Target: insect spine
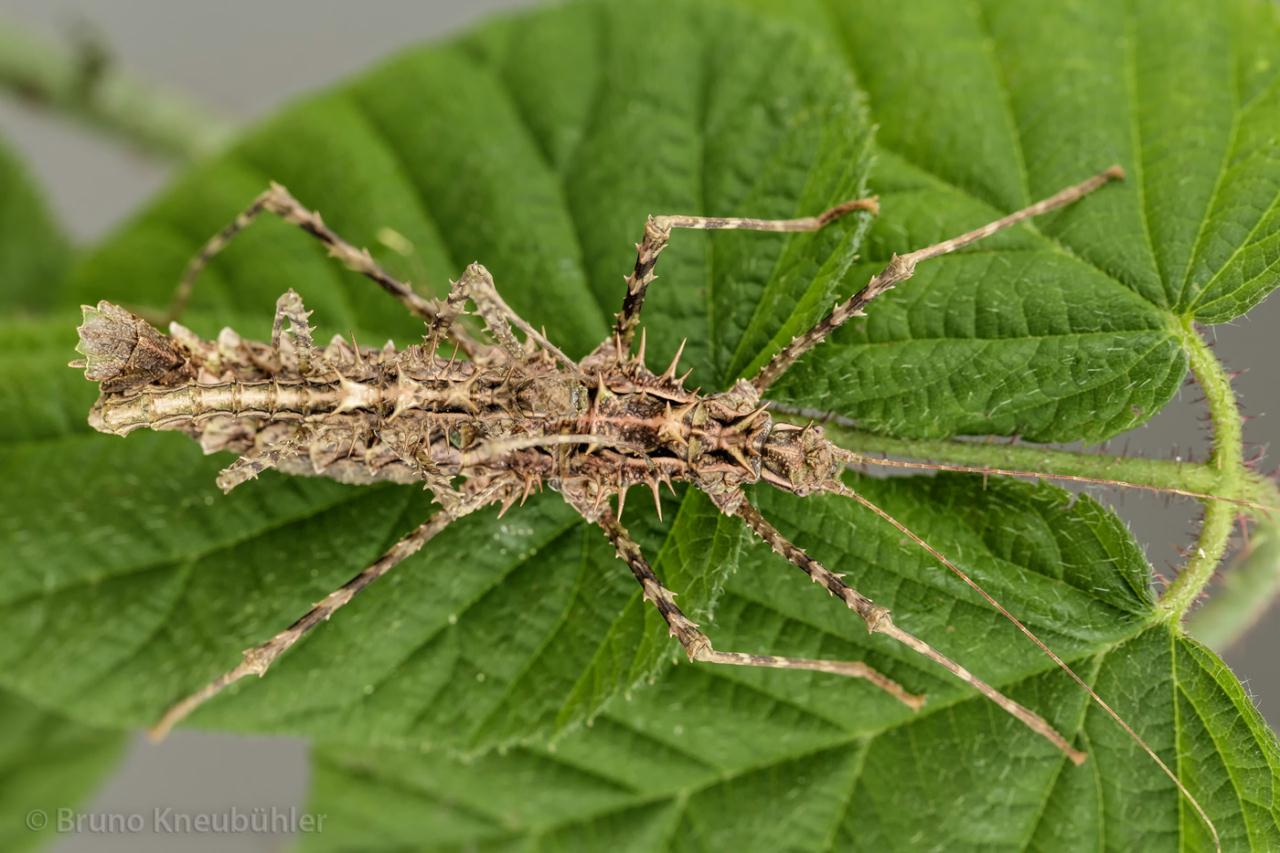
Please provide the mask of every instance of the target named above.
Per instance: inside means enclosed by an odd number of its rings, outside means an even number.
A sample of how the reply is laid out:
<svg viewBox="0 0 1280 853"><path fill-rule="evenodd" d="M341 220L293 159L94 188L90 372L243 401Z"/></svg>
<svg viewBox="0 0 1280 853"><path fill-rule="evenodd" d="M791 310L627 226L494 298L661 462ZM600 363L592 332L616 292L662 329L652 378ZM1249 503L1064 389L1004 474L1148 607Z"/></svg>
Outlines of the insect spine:
<svg viewBox="0 0 1280 853"><path fill-rule="evenodd" d="M744 382L721 394L702 395L683 386L688 374L678 375L679 354L661 375L645 368L642 350L590 373L592 381L562 369L549 354L530 346L521 360L495 349L478 362L445 357L434 347L359 349L338 337L322 349L316 348L299 298L291 290L278 301L277 314L294 318L276 332L270 345L247 341L228 329L211 342L174 323L171 337L159 334L147 322L108 302L85 308L80 347L87 377L101 383L103 393L89 414L94 429L122 436L138 428L181 431L197 439L206 453L229 451L241 457L218 480L226 491L269 464L288 474L327 476L347 483L420 482L438 486L457 476L520 476L522 495L546 482L584 505L598 508L610 496L640 483L656 491L659 484L692 479L725 493L761 478L803 495L839 466L817 430L773 422L751 386ZM570 453L572 444L591 444L586 453Z"/></svg>

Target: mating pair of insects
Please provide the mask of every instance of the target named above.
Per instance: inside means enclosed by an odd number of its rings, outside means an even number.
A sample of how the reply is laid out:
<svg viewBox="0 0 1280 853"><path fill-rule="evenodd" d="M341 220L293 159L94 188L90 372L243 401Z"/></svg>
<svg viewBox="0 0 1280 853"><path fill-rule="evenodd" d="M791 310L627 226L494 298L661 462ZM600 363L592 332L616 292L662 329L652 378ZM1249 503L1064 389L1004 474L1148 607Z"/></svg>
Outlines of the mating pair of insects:
<svg viewBox="0 0 1280 853"><path fill-rule="evenodd" d="M640 313L660 255L676 229L814 232L855 211L878 212L876 198L848 201L809 218L775 220L674 215L649 217L611 334L581 361L571 359L506 304L484 266L470 264L443 301L423 298L337 234L279 185L273 185L199 251L182 278L169 313L174 319L187 304L196 276L231 239L264 211L279 216L321 241L342 264L374 281L427 325L422 342L405 348L362 349L339 338L317 347L301 298L290 289L278 301L270 344L245 341L229 329L209 342L174 322L165 336L145 320L105 301L84 309L77 366L102 387L89 421L98 430L121 435L138 428L180 430L197 439L206 452L229 450L239 457L218 476L225 491L271 467L288 474L327 476L347 483L422 482L441 508L367 567L277 635L245 652L241 663L169 709L151 731L159 738L200 705L248 674L260 675L305 635L454 521L493 504L505 511L543 485L558 491L577 512L604 532L692 662L807 670L863 679L915 710L926 701L863 662L789 657L717 649L700 627L685 616L620 519L628 489L680 481L704 491L722 512L741 518L751 532L858 614L871 632L891 637L942 667L1048 740L1078 765L1086 759L1052 725L897 625L890 614L784 536L747 498L743 487L760 482L801 496L825 492L846 496L869 508L970 585L1066 672L1159 763L1209 826L1213 825L1173 772L1071 668L948 558L839 479L845 466L867 460L826 440L821 428L774 421L763 397L790 366L883 293L911 277L919 263L957 250L1032 217L1071 204L1124 174L1116 165L1035 204L949 240L899 256L808 331L791 340L754 376L716 394L687 389L677 372L680 355L659 375L646 368ZM483 335L463 320L475 314Z"/></svg>

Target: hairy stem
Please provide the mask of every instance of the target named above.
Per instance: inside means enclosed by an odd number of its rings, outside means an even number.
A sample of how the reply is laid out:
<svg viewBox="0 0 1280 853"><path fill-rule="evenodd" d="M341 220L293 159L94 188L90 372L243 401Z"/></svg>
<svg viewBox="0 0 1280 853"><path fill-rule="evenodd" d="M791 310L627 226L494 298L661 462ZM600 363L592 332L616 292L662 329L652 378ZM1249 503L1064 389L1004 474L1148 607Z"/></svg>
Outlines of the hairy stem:
<svg viewBox="0 0 1280 853"><path fill-rule="evenodd" d="M1101 481L1123 483L1160 490L1177 490L1212 495L1233 500L1253 502L1280 510L1280 498L1271 482L1251 472L1241 472L1239 477L1228 482L1215 464L1183 462L1051 449L1039 446L952 440L920 440L900 439L858 430L848 419L820 412L774 406L770 408L780 419L800 423L813 419L822 420L826 431L838 445L853 452L923 460L947 464L1032 472L1050 477L1085 478ZM1228 503L1232 512L1238 511L1240 506ZM867 461L873 465L876 459L870 456Z"/></svg>
<svg viewBox="0 0 1280 853"><path fill-rule="evenodd" d="M1194 637L1219 653L1227 649L1261 619L1280 593L1280 519L1273 517L1260 520L1250 533L1249 544L1223 573L1223 580L1210 599L1187 618L1187 630Z"/></svg>
<svg viewBox="0 0 1280 853"><path fill-rule="evenodd" d="M1049 449L1037 446L949 440L905 440L861 431L849 420L829 413L776 406L773 411L782 419L800 422L813 418L822 419L834 442L852 452L930 461L941 466L963 466L999 473L1020 473L1140 487L1200 497L1205 506L1204 524L1188 562L1160 599L1159 612L1169 621L1181 621L1207 586L1224 555L1237 518L1245 511L1260 523L1252 549L1240 559L1221 595L1204 607L1190 623L1192 633L1215 648L1226 647L1260 617L1280 590L1280 490L1272 480L1254 473L1243 464L1243 422L1226 372L1189 320L1183 323L1181 338L1193 374L1204 393L1213 431L1212 454L1205 464Z"/></svg>
<svg viewBox="0 0 1280 853"><path fill-rule="evenodd" d="M31 104L64 113L123 139L147 151L177 159L193 160L212 154L231 136L231 125L171 93L134 78L115 67L101 46L90 40L81 40L76 48L68 49L22 32L8 24L0 23L0 87Z"/></svg>
<svg viewBox="0 0 1280 853"><path fill-rule="evenodd" d="M1190 368L1203 392L1213 430L1213 442L1209 465L1217 469L1221 486L1226 491L1238 486L1247 474L1243 461L1243 425L1229 377L1204 340L1199 336L1190 320L1183 323L1183 346L1188 355ZM1189 560L1161 598L1158 606L1169 621L1180 621L1207 586L1224 555L1239 511L1228 504L1206 502L1204 519L1200 535Z"/></svg>

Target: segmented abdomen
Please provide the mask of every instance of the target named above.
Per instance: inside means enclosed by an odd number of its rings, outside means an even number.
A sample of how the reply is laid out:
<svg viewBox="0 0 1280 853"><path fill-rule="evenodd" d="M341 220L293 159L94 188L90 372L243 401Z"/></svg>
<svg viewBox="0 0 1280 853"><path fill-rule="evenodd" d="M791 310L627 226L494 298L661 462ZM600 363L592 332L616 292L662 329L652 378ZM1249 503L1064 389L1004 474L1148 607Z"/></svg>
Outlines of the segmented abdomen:
<svg viewBox="0 0 1280 853"><path fill-rule="evenodd" d="M123 435L137 428L170 429L219 415L262 418L270 420L302 420L312 415L332 412L342 404L344 395L338 382L260 380L256 381L234 381L212 384L192 383L171 388L145 387L136 391L102 396L91 415L91 425L100 431Z"/></svg>

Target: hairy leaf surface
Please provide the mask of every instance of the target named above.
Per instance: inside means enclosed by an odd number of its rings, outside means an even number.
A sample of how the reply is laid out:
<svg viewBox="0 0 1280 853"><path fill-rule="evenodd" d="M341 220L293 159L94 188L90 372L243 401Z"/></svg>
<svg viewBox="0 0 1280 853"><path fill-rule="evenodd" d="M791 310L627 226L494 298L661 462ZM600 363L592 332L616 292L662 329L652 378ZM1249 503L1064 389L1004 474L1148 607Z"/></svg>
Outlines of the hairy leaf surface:
<svg viewBox="0 0 1280 853"><path fill-rule="evenodd" d="M900 3L883 0L750 1L751 5L803 20L841 49L867 92L879 126L875 187L884 205L846 289L853 290L897 253L970 229L1118 162L1128 179L1069 209L935 262L792 372L781 393L797 401L817 398L867 427L908 437L1012 433L1040 441L1101 440L1147 421L1171 398L1187 372L1178 334L1184 322L1222 323L1240 316L1280 283L1280 13L1274 3L1245 1L1219 3L1087 0L1034 9L1012 0L953 3Z"/></svg>
<svg viewBox="0 0 1280 853"><path fill-rule="evenodd" d="M1130 847L1152 836L1202 848L1206 836L1160 772L1000 617L891 528L841 499L792 499L762 489L752 496L782 529L897 614L898 622L1053 720L1092 757L1075 769L1038 738L913 655L877 636L690 491L665 499L663 523L633 495L625 519L682 603L722 649L865 659L930 700L917 716L863 684L805 673L672 666L678 649L602 536L547 493L500 520L485 512L456 525L306 639L268 674L201 709L193 726L309 734L322 741L315 810L343 816L307 842L322 847L417 844L570 847L628 840L637 848L1012 847ZM647 212L802 215L866 191L871 120L844 61L806 33L713 5L676 3L575 5L492 26L446 46L419 50L279 115L223 157L193 172L79 266L71 300L162 306L188 257L273 178L399 274L438 294L473 259L488 265L509 302L576 356L604 337ZM75 321L70 313L0 334L1 535L15 557L0 590L0 684L88 722L137 726L235 661L362 567L430 512L428 497L414 488L355 488L269 474L222 497L212 479L225 464L175 434L95 435L84 422L94 389L67 367ZM1099 261L1136 190L1131 182L921 275L835 344L820 347L784 392L795 402L839 410L907 436L980 430L1081 438L1114 432L1162 404L1183 374L1173 309ZM1046 486L949 477L850 481L955 559L1086 675L1182 774L1233 842L1280 843L1274 801L1276 742L1220 660L1153 621L1148 566L1120 520L1096 503ZM864 223L855 219L819 235L676 234L645 312L654 367L687 336L695 383L714 389L764 360L870 269L853 265ZM239 238L198 284L190 326L211 335L224 323L265 338L275 297L296 287L323 331L412 342L421 329L374 286L340 269L297 229L266 221ZM864 251L873 261L998 215L1022 200L922 169L894 148L885 109L877 186L887 211ZM867 344L877 322L893 333L925 323L976 398L1011 399L1009 421L934 395L927 374L906 369L905 336ZM993 329L1010 339L985 353L969 348L980 306L960 287L972 274L981 279ZM1033 178L1046 191L1102 168L1077 153ZM962 139L934 133L941 165L984 153L977 130ZM926 53L889 26L878 50L916 58L899 71L923 75ZM878 350L898 352L851 387L835 381ZM991 158L991 185L1005 188L1013 163ZM963 50L950 59L956 78L974 73ZM860 67L879 110L876 77Z"/></svg>
<svg viewBox="0 0 1280 853"><path fill-rule="evenodd" d="M399 850L431 837L433 849L534 850L614 849L631 850L993 850L1210 849L1208 838L1113 725L1059 680L1029 679L1014 694L1023 700L1055 704L1092 754L1082 769L1043 753L1034 735L1006 726L981 699L968 698L925 720L876 732L837 731L785 704L736 701L722 715L721 725L752 733L755 750L770 737L784 739L754 761L728 764L722 742L698 743L706 734L668 711L699 687L727 701L737 695L684 671L633 701L608 710L592 729L551 751L531 746L466 762L385 750L363 753L332 746L318 750L310 809L328 814L337 831L309 838L305 850ZM1095 683L1183 775L1195 780L1228 850L1269 849L1275 842L1274 780L1280 758L1274 744L1250 736L1265 726L1222 663L1190 639L1174 639L1157 627L1099 656L1089 670ZM1216 717L1237 719L1218 748L1195 748ZM494 797L494 779L521 790L518 797ZM1171 732L1181 729L1176 748L1188 751L1179 762Z"/></svg>

